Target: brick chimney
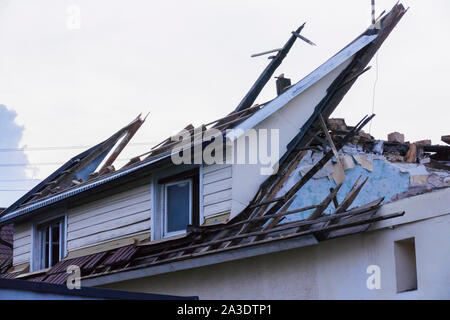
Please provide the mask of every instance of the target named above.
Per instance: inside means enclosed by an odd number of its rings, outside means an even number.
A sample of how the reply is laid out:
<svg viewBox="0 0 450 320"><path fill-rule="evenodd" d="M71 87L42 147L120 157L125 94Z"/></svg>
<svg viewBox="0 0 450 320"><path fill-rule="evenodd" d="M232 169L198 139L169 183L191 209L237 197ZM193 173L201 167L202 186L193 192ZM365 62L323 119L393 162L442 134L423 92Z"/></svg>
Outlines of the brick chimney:
<svg viewBox="0 0 450 320"><path fill-rule="evenodd" d="M287 88L291 86L291 79L287 78L284 77L284 74L282 74L277 77L274 77L277 79L276 82L277 95L279 95L283 93Z"/></svg>

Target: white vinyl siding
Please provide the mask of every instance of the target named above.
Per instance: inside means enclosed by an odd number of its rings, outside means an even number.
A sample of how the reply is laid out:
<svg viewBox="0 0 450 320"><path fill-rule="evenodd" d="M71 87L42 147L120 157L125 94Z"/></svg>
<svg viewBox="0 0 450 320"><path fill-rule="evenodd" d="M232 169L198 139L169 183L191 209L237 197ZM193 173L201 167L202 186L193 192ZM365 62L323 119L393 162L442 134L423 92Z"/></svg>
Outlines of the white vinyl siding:
<svg viewBox="0 0 450 320"><path fill-rule="evenodd" d="M134 188L123 192L70 209L68 213L67 242L68 251L71 251L109 241L144 233L150 231L151 191L151 186L148 184L143 186Z"/></svg>
<svg viewBox="0 0 450 320"><path fill-rule="evenodd" d="M203 216L206 218L225 213L231 211L231 199L232 191L231 193L232 181L232 166L224 164L215 164L203 167Z"/></svg>
<svg viewBox="0 0 450 320"><path fill-rule="evenodd" d="M31 233L32 227L31 223L25 223L21 224L16 224L14 227L14 232L13 255L13 265L16 266L24 263L28 263L30 261L31 251Z"/></svg>

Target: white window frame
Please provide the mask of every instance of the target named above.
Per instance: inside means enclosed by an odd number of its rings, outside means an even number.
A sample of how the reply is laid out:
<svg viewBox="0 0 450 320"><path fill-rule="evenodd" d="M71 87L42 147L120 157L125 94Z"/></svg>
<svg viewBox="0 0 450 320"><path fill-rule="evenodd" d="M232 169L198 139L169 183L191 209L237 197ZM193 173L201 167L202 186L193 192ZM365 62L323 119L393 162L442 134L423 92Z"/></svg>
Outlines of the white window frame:
<svg viewBox="0 0 450 320"><path fill-rule="evenodd" d="M192 202L193 186L192 179L186 179L163 184L163 210L164 212L162 222L162 238L166 238L186 233L186 229L177 231L168 232L167 227L168 229L167 219L168 221L168 209L167 192L167 188L174 185L182 184L187 182L189 185L189 224L192 224Z"/></svg>
<svg viewBox="0 0 450 320"><path fill-rule="evenodd" d="M34 224L32 232L32 240L33 238L32 248L31 271L37 271L45 269L45 263L43 255L42 229L48 227L51 223L59 222L60 234L59 239L60 243L59 258L59 262L64 258L67 253L67 248L66 244L67 238L67 215L59 215L61 216L54 217L40 221ZM51 246L49 246L49 251L51 250ZM46 253L48 256L49 252ZM50 265L52 262L50 260Z"/></svg>

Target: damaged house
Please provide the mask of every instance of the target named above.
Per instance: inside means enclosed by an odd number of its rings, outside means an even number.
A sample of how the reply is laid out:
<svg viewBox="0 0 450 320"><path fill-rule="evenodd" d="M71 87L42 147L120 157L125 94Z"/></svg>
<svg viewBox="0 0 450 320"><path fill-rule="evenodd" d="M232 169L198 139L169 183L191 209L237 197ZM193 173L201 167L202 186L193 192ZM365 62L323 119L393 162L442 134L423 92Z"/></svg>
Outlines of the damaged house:
<svg viewBox="0 0 450 320"><path fill-rule="evenodd" d="M352 126L330 116L347 92L366 70L371 59L406 12L403 4L397 4L354 40L303 79L293 84L283 76L277 78L277 97L263 104L254 104L258 95L298 39L312 43L300 34L303 26L294 31L283 48L275 50L269 64L236 109L224 117L196 128L190 124L184 130L190 136L182 152L205 150L212 142L195 140L196 133L221 132L227 149L242 142L250 130L279 129L278 144L269 144L279 155L271 174L261 174L268 166L260 163L244 164L236 162L173 164L176 142L167 139L117 170L113 164L145 119L139 117L106 140L73 158L0 214L0 225L14 225L12 257L2 269L1 277L65 285L69 275L68 266L78 266L83 286L197 297L201 299L327 299L340 298L365 299L450 298L449 204L450 200L450 149L448 136L442 138L445 145L431 145L429 141L405 142L401 134L393 133L386 141L378 140L361 130L375 115L367 116Z"/></svg>

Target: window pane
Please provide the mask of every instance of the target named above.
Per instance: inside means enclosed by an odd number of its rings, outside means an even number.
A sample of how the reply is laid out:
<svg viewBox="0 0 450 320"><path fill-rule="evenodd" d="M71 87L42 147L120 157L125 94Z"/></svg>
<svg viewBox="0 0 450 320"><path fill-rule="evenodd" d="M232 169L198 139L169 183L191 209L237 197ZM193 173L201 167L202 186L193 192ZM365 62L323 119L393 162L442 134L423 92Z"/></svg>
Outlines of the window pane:
<svg viewBox="0 0 450 320"><path fill-rule="evenodd" d="M41 268L47 268L48 266L48 262L49 242L48 240L49 236L49 228L47 227L42 230L41 231L40 236L41 234Z"/></svg>
<svg viewBox="0 0 450 320"><path fill-rule="evenodd" d="M60 244L60 232L59 223L56 224L51 226L52 230L52 240L51 253L52 257L51 262L52 266L56 264L59 260Z"/></svg>
<svg viewBox="0 0 450 320"><path fill-rule="evenodd" d="M190 185L188 181L183 183L167 186L166 192L167 202L167 232L172 232L176 231L185 230L189 223L190 209Z"/></svg>
<svg viewBox="0 0 450 320"><path fill-rule="evenodd" d="M62 257L63 247L64 245L62 241L64 239L63 235L64 229L63 223L60 221L54 222L41 226L38 230L39 244L40 248L39 253L39 259L38 268L48 268L53 266L60 261Z"/></svg>

